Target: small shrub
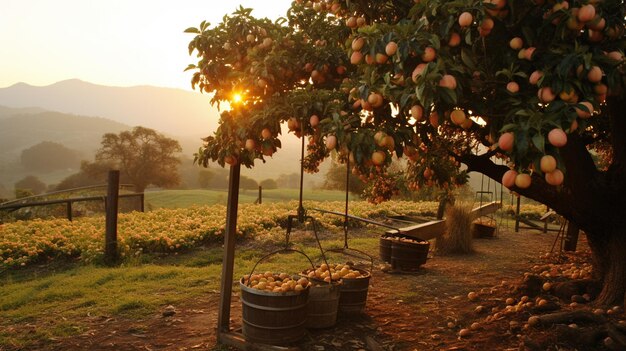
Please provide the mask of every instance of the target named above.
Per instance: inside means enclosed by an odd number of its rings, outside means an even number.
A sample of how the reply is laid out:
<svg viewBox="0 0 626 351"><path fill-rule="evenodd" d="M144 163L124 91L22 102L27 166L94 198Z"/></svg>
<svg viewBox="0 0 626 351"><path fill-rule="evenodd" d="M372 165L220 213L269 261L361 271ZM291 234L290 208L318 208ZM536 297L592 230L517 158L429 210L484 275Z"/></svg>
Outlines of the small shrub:
<svg viewBox="0 0 626 351"><path fill-rule="evenodd" d="M472 244L472 236L471 229L472 223L471 204L458 204L450 206L446 209L446 232L436 240L436 249L439 254L465 254L473 251Z"/></svg>

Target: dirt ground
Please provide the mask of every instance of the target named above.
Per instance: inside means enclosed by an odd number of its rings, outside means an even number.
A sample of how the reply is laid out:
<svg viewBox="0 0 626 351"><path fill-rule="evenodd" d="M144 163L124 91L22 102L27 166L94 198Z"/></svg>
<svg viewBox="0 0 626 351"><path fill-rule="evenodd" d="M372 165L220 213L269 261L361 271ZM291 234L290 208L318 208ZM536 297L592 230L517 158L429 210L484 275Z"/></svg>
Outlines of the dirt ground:
<svg viewBox="0 0 626 351"><path fill-rule="evenodd" d="M545 340L551 337L551 331L534 331L530 328L522 328L529 314L515 314L492 317L491 313L504 310L507 297L520 298L512 292L512 286L520 282L525 272L529 272L534 265L546 263L539 254L549 252L556 238L555 233L501 231L496 238L474 240L475 254L444 257L433 255L419 271L410 274L386 273L376 264L371 279L365 314L360 316L340 316L335 327L321 330L309 330L306 337L297 346L305 350L534 350L527 341L535 332L545 342L537 349L550 350L575 350L560 342L547 340L557 346L546 346ZM216 344L215 333L219 295L215 293L175 306L174 316L164 317L161 313L141 321L96 317L84 320L91 328L80 336L58 341L57 345L46 345L45 350L214 350L227 349ZM238 297L234 295L231 314L232 325L235 329L241 326L241 304ZM472 290L480 295L477 301L470 301L467 296ZM466 327L471 330L468 336L460 337L458 332ZM478 305L483 306L484 312L478 314L475 310ZM586 247L583 236L579 245L582 250ZM469 327L475 322L479 323L473 330ZM491 321L485 321L488 315Z"/></svg>

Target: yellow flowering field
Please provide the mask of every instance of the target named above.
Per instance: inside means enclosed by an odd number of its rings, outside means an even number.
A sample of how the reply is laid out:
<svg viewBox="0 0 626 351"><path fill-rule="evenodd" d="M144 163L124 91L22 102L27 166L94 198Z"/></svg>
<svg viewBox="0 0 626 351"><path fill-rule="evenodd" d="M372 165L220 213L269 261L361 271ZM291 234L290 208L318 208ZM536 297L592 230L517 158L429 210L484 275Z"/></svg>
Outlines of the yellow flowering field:
<svg viewBox="0 0 626 351"><path fill-rule="evenodd" d="M88 262L99 259L103 255L105 225L104 216L80 218L72 222L63 219L22 221L0 225L0 270L34 264L60 258ZM226 208L222 204L181 209L161 209L144 213L136 212L119 215L118 237L121 256L139 255L143 253L175 253L206 244L220 241L224 234ZM252 204L240 204L237 233L241 238L265 240L284 234L288 214L295 214L298 205L296 201L282 203ZM376 218L393 215L433 216L437 208L437 202L420 202L392 201L377 205L362 201L354 201L349 204L350 214L365 218ZM316 211L308 211L328 230L339 230L343 224L343 218L332 214L322 214ZM305 209L317 208L339 212L343 212L345 204L341 202L305 202ZM352 221L351 226L363 226L362 222Z"/></svg>

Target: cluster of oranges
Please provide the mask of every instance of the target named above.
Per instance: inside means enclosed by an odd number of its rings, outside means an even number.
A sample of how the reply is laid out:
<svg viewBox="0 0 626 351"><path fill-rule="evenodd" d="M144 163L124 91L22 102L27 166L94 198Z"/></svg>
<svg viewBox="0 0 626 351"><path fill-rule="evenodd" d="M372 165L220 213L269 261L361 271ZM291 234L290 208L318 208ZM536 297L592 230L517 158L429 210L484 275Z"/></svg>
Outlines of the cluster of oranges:
<svg viewBox="0 0 626 351"><path fill-rule="evenodd" d="M304 277L293 277L286 273L273 273L268 271L262 274L245 275L243 278L243 284L248 285L254 289L277 293L284 293L293 291L298 292L305 290L309 285L310 283L308 279Z"/></svg>
<svg viewBox="0 0 626 351"><path fill-rule="evenodd" d="M309 279L313 279L322 280L326 282L334 281L338 281L342 279L350 279L363 278L366 276L361 271L354 269L348 264L327 264L325 263L314 269L309 269L304 272Z"/></svg>

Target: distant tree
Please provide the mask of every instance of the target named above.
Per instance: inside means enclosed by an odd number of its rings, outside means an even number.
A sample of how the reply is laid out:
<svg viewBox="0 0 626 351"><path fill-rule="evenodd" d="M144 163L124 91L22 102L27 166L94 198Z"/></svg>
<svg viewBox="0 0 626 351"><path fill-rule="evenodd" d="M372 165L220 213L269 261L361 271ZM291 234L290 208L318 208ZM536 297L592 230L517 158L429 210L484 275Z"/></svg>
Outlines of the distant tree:
<svg viewBox="0 0 626 351"><path fill-rule="evenodd" d="M18 199L19 199L35 195L35 194L28 189L22 189L16 188L15 191L15 198Z"/></svg>
<svg viewBox="0 0 626 351"><path fill-rule="evenodd" d="M49 172L62 169L75 168L80 165L80 157L78 152L68 148L61 144L48 141L44 141L29 148L22 151L20 160L22 165L27 171L42 172Z"/></svg>
<svg viewBox="0 0 626 351"><path fill-rule="evenodd" d="M264 189L277 189L278 187L278 183L273 179L266 179L262 181L258 184Z"/></svg>
<svg viewBox="0 0 626 351"><path fill-rule="evenodd" d="M81 161L80 171L65 178L55 187L55 190L64 190L87 186L98 185L106 183L108 170L114 167L112 164L91 162L87 161ZM122 175L120 182L124 183L126 181Z"/></svg>
<svg viewBox="0 0 626 351"><path fill-rule="evenodd" d="M282 174L278 177L277 182L282 185L280 186L283 188L299 188L300 175L297 173L292 173L290 174Z"/></svg>
<svg viewBox="0 0 626 351"><path fill-rule="evenodd" d="M33 195L37 195L43 193L47 189L47 185L40 180L40 179L33 175L29 175L16 182L14 186L16 190L16 198L17 196L17 190L26 190L30 191Z"/></svg>
<svg viewBox="0 0 626 351"><path fill-rule="evenodd" d="M258 187L258 182L253 179L246 176L241 175L240 178L240 188L245 189L243 190L257 189Z"/></svg>
<svg viewBox="0 0 626 351"><path fill-rule="evenodd" d="M101 149L96 153L96 163L110 163L120 170L121 175L129 182L135 185L138 192L143 192L148 185L154 185L162 187L171 187L180 183L180 176L178 172L180 161L174 154L183 151L178 141L167 137L151 129L143 127L136 127L129 131L125 131L118 134L108 133L103 136Z"/></svg>
<svg viewBox="0 0 626 351"><path fill-rule="evenodd" d="M198 183L201 189L202 188L208 188L210 185L211 181L215 175L214 173L208 170L200 170L198 174Z"/></svg>
<svg viewBox="0 0 626 351"><path fill-rule="evenodd" d="M325 176L325 180L322 188L330 190L340 190L345 191L346 185L346 164L339 164L333 161L328 171ZM350 173L349 187L349 191L354 194L362 194L365 188L365 184L356 176Z"/></svg>
<svg viewBox="0 0 626 351"><path fill-rule="evenodd" d="M179 162L178 171L180 175L180 184L175 188L182 189L193 189L202 187L199 182L200 172L201 171L198 166L194 164L193 159L183 155L179 157L180 164Z"/></svg>
<svg viewBox="0 0 626 351"><path fill-rule="evenodd" d="M11 195L10 191L6 188L4 184L0 184L0 203L3 202L8 201L5 199L8 199Z"/></svg>
<svg viewBox="0 0 626 351"><path fill-rule="evenodd" d="M228 171L224 172L224 169L220 168L216 169L215 170L215 175L210 179L209 186L207 187L214 189L226 189L228 186ZM216 172L219 171L221 172Z"/></svg>

